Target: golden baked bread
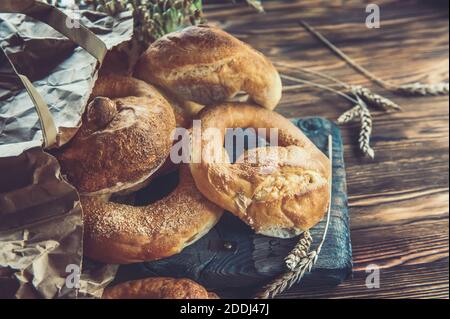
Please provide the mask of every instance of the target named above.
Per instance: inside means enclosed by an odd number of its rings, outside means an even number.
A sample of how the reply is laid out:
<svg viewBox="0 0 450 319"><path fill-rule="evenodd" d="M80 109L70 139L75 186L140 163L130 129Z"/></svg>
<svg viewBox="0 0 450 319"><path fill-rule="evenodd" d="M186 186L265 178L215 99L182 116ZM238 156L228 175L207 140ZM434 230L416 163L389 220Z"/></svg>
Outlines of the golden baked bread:
<svg viewBox="0 0 450 319"><path fill-rule="evenodd" d="M204 287L189 279L180 279L164 277L153 277L140 280L125 282L105 289L102 298L105 299L218 299L218 295L207 291Z"/></svg>
<svg viewBox="0 0 450 319"><path fill-rule="evenodd" d="M142 185L164 162L168 156L172 143L172 132L175 127L175 119L171 106L155 88L144 82L134 78L109 75L99 78L94 88L90 102L83 116L83 123L76 135L70 143L56 154L63 172L80 193L93 195L113 193L123 191L130 191Z"/></svg>
<svg viewBox="0 0 450 319"><path fill-rule="evenodd" d="M209 231L220 219L223 210L206 199L197 189L187 165L182 165L180 169L179 185L174 191L164 198L147 206L137 207L113 202L99 196L86 196L81 198L84 215L84 253L92 259L107 263L122 264L153 260L170 256L179 252L185 247L193 243Z"/></svg>
<svg viewBox="0 0 450 319"><path fill-rule="evenodd" d="M176 125L177 128L184 128L189 129L192 125L193 121L198 113L204 108L204 106L194 102L190 101L185 101L181 100L168 91L160 88L158 88L159 91L169 103L172 107L175 115Z"/></svg>
<svg viewBox="0 0 450 319"><path fill-rule="evenodd" d="M179 32L174 32L162 37L153 43L149 47L139 60L135 68L135 76L149 83L159 85L181 99L196 102L203 105L208 105L228 100L241 91L247 92L254 102L268 109L274 109L281 97L281 82L278 72L266 57L249 46L224 31L212 26L204 25L187 27Z"/></svg>
<svg viewBox="0 0 450 319"><path fill-rule="evenodd" d="M194 161L190 166L196 185L203 195L213 202L236 215L253 228L257 233L282 238L292 237L310 228L320 221L327 209L330 198L329 193L330 163L328 158L294 125L287 119L276 113L247 103L226 103L203 110L200 114L202 135L200 163L195 163L195 158L199 158L199 153L194 154ZM223 147L224 136L226 128L278 128L278 147L262 147L248 151L240 160L233 164L229 163ZM212 138L204 133L211 128L217 128L220 135L218 138ZM199 152L194 147L193 152Z"/></svg>

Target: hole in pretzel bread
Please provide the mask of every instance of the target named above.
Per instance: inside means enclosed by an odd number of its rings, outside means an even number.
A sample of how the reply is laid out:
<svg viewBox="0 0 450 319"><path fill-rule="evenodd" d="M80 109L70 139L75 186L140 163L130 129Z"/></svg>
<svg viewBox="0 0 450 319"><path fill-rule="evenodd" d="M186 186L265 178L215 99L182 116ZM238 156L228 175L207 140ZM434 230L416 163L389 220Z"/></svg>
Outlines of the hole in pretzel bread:
<svg viewBox="0 0 450 319"><path fill-rule="evenodd" d="M230 159L231 163L235 163L243 154L245 152L251 149L259 147L271 146L270 141L268 141L263 137L258 135L253 129L249 128L245 128L241 129L230 129L226 131L226 133L223 146L227 152ZM228 144L232 145L234 146L230 147L226 144L228 140ZM239 140L240 144L236 141Z"/></svg>

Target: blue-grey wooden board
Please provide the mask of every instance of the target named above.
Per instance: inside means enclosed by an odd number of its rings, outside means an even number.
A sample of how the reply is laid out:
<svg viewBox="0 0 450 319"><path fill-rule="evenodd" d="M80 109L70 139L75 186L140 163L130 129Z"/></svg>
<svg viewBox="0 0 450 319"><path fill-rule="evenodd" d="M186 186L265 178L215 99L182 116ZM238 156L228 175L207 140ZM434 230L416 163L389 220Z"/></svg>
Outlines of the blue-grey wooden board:
<svg viewBox="0 0 450 319"><path fill-rule="evenodd" d="M190 278L204 285L209 289L219 289L257 286L265 283L286 270L284 262L285 257L297 242L297 238L287 239L279 239L255 234L250 228L230 213L225 213L220 222L206 235L198 241L185 249L179 254L162 260L121 266L116 281L118 282L152 276L165 276ZM338 128L334 123L322 118L306 118L291 120L327 155L328 135L333 135L333 184L330 225L327 237L317 262L311 273L306 275L304 279L324 282L333 285L337 284L351 274L352 266L352 254L349 227L345 167L344 167L342 139ZM322 235L325 223L325 219L311 230L313 240L313 246L319 242Z"/></svg>

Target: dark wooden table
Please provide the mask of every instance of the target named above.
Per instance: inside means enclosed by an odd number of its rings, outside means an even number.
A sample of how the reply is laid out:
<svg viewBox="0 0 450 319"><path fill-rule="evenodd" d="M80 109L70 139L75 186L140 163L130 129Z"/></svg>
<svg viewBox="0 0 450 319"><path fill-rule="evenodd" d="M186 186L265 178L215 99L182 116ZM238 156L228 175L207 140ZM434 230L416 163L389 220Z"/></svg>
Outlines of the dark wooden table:
<svg viewBox="0 0 450 319"><path fill-rule="evenodd" d="M244 5L222 4L206 4L204 13L210 22L218 25L266 54L271 60L324 72L350 83L368 86L397 102L405 109L397 113L374 112L373 146L376 153L375 160L364 158L357 148L358 123L341 127L345 145L352 238L354 257L354 276L335 288L316 285L305 287L299 284L280 297L292 298L448 298L449 294L449 214L449 100L447 96L435 97L407 98L395 96L375 86L362 76L356 73L298 25L299 18L307 21L350 56L382 78L397 83L420 81L433 83L449 79L448 7L435 5L438 1L384 1L376 1L381 10L381 29L368 29L365 25L365 1L265 1L266 14L258 14ZM319 115L334 120L350 106L346 101L332 94L310 89L285 92L277 111L288 117ZM380 266L380 288L366 289L366 267L371 264ZM295 69L279 69L283 73L297 75Z"/></svg>

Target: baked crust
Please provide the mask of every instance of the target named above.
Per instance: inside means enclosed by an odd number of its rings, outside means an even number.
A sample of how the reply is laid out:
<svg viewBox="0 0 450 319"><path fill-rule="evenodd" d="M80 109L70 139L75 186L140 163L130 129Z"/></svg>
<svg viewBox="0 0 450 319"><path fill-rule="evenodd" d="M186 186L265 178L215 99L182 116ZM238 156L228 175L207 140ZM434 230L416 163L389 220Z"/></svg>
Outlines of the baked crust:
<svg viewBox="0 0 450 319"><path fill-rule="evenodd" d="M270 61L262 54L224 31L212 26L200 25L186 28L178 32L174 32L162 37L153 43L140 58L135 69L135 76L147 82L161 86L183 100L193 101L203 105L208 105L228 100L241 91L247 92L252 100L265 108L272 109L277 105L281 97L281 81L278 73Z"/></svg>
<svg viewBox="0 0 450 319"><path fill-rule="evenodd" d="M191 163L190 168L198 189L211 201L236 215L253 228L257 233L282 238L293 237L317 224L325 214L329 201L329 189L330 169L329 159L291 122L277 113L246 103L226 103L203 110L200 114L203 135L201 145L202 154L200 163ZM204 150L220 150L225 152L223 148L224 135L227 128L278 128L278 147L263 147L248 151L240 160L233 164L216 161L210 154L215 152L205 152ZM210 128L217 128L222 136L213 140L203 133ZM250 156L254 161L248 161Z"/></svg>
<svg viewBox="0 0 450 319"><path fill-rule="evenodd" d="M163 88L158 87L159 91L172 107L175 116L176 126L178 128L184 128L189 129L192 125L193 121L197 115L204 107L204 106L197 103L191 101L181 100L167 90L161 89Z"/></svg>
<svg viewBox="0 0 450 319"><path fill-rule="evenodd" d="M95 86L87 109L83 116L83 123L76 135L71 142L56 154L63 172L80 193L94 195L113 193L124 191L131 191L144 182L160 167L168 156L172 142L171 134L175 126L175 118L170 105L154 87L134 78L109 75L99 78Z"/></svg>
<svg viewBox="0 0 450 319"><path fill-rule="evenodd" d="M202 286L191 280L182 278L180 279L165 277L153 277L140 280L131 281L119 284L115 286L105 289L102 298L105 299L218 299L217 295L208 291Z"/></svg>
<svg viewBox="0 0 450 319"><path fill-rule="evenodd" d="M92 259L107 263L122 264L154 260L174 255L206 234L219 220L223 212L221 208L210 202L197 190L189 169L186 165L182 165L180 169L179 185L173 192L164 198L147 206L138 207L111 202L104 198L87 196L81 197L81 202L84 214L84 253Z"/></svg>

